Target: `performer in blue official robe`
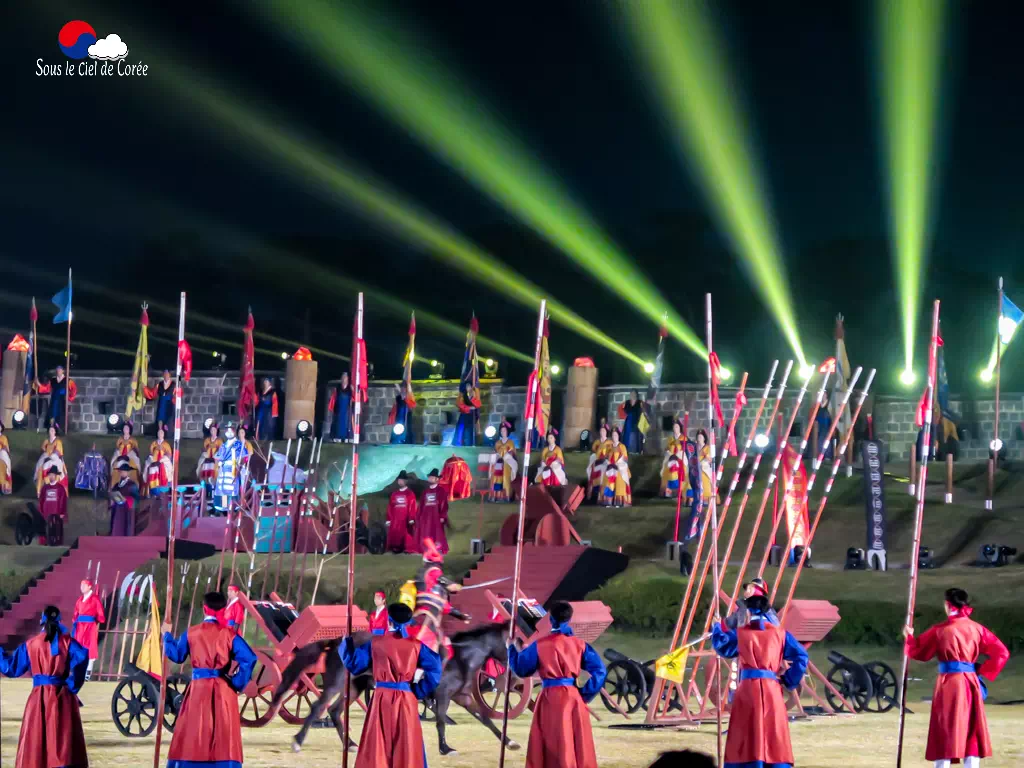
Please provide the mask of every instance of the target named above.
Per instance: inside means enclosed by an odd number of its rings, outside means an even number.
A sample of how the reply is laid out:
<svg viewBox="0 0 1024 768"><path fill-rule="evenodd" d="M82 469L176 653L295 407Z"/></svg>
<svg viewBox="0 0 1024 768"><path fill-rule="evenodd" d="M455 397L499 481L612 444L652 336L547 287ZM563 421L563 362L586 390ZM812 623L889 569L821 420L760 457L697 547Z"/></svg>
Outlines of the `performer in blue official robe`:
<svg viewBox="0 0 1024 768"><path fill-rule="evenodd" d="M147 399L156 400L156 429L162 428L169 433L174 427L174 382L169 370L164 370L160 381L153 389L145 388L144 393Z"/></svg>
<svg viewBox="0 0 1024 768"><path fill-rule="evenodd" d="M477 425L481 403L478 391L470 385L464 383L460 388L458 403L459 415L452 443L455 446L474 446L476 442Z"/></svg>
<svg viewBox="0 0 1024 768"><path fill-rule="evenodd" d="M233 425L228 425L225 429L225 442L217 451L215 457L217 464L217 475L214 490L213 505L215 509L224 512L228 511L232 502L240 495L242 472L250 456L246 441L238 439Z"/></svg>
<svg viewBox="0 0 1024 768"><path fill-rule="evenodd" d="M75 401L76 389L74 384L66 377L64 367L59 365L55 368L55 374L48 383L39 385L38 390L39 394L49 394L50 398L47 416L47 426L53 425L66 432L65 416L66 412L66 403Z"/></svg>
<svg viewBox="0 0 1024 768"><path fill-rule="evenodd" d="M824 447L826 449L824 458L828 459L832 458L832 451L831 446L825 446L825 440L832 423L831 415L828 410L827 402L819 408L815 421L818 433L818 445L813 448L820 452Z"/></svg>
<svg viewBox="0 0 1024 768"><path fill-rule="evenodd" d="M412 410L415 405L415 400L409 397L408 391L404 382L400 385L395 385L395 401L388 419L388 424L392 426L390 444L410 444L414 442L412 431ZM410 407L410 398L414 404ZM401 429L396 429L397 425L401 425Z"/></svg>
<svg viewBox="0 0 1024 768"><path fill-rule="evenodd" d="M262 388L256 408L255 417L256 421L255 428L255 440L272 440L276 435L277 422L279 413L278 396L269 378L263 378Z"/></svg>
<svg viewBox="0 0 1024 768"><path fill-rule="evenodd" d="M640 399L638 391L634 389L630 393L630 398L619 406L618 415L623 421L621 433L622 441L630 455L642 453L643 443L643 435L640 431L640 419L644 411L644 401Z"/></svg>
<svg viewBox="0 0 1024 768"><path fill-rule="evenodd" d="M348 372L342 372L339 384L332 393L327 410L333 414L331 434L332 440L340 442L350 440L352 436L352 415L353 411L352 404L352 390L349 383L349 376Z"/></svg>

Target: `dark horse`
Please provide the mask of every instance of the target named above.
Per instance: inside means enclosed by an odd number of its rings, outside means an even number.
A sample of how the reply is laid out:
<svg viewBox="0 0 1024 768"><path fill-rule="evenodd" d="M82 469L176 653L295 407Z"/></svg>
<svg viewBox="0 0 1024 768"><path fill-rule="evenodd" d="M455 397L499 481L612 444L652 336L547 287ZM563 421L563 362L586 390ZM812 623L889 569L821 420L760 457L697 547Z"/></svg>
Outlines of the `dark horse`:
<svg viewBox="0 0 1024 768"><path fill-rule="evenodd" d="M443 756L456 751L446 742L447 711L451 702L458 703L500 739L500 730L477 705L472 696L472 684L483 665L491 658L503 665L507 664L507 626L489 625L456 634L452 638L452 658L445 663L442 677L430 706L435 716L438 734L439 751ZM328 712L341 740L344 736L341 714L344 686L348 677L337 650L340 641L332 640L307 645L297 650L292 661L282 673L282 680L275 692L271 707L275 713L303 672L313 666L326 652L326 667L323 677L324 689L293 740L293 750L300 751L310 728L333 700ZM370 675L362 675L352 679L355 696L363 695L369 687L372 679ZM370 634L358 633L352 637L357 646L369 642ZM519 749L519 744L508 738L506 744L511 750Z"/></svg>

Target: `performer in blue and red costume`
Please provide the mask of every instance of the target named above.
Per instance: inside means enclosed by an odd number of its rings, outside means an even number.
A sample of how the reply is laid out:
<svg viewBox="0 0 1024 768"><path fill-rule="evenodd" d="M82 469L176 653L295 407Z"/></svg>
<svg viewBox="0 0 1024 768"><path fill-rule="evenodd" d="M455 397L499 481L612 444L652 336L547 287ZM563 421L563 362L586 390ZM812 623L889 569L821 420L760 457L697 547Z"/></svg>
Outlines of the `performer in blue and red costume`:
<svg viewBox="0 0 1024 768"><path fill-rule="evenodd" d="M255 440L273 440L276 435L276 428L279 414L278 395L269 378L263 378L262 388L256 408L255 421Z"/></svg>
<svg viewBox="0 0 1024 768"><path fill-rule="evenodd" d="M369 628L371 633L376 636L384 635L387 632L389 619L386 600L386 594L382 591L376 591L374 595L374 612L368 615Z"/></svg>
<svg viewBox="0 0 1024 768"><path fill-rule="evenodd" d="M350 675L358 675L372 668L375 682L374 693L364 722L355 768L426 768L427 762L417 701L431 696L440 681L442 670L440 657L422 642L409 636L409 626L412 616L410 609L402 603L395 603L387 607L392 631L373 638L369 643L356 647L351 637L346 637L339 647L339 654ZM422 676L416 681L416 669L422 670Z"/></svg>
<svg viewBox="0 0 1024 768"><path fill-rule="evenodd" d="M242 768L243 760L238 695L250 681L257 660L254 653L242 638L220 624L219 617L227 605L224 596L218 592L210 592L204 598L204 620L177 639L171 633L171 623L164 622L164 651L169 661L181 664L191 657L192 667L191 682L186 690L177 719L168 755L167 768ZM225 672L236 661L238 666L232 674Z"/></svg>
<svg viewBox="0 0 1024 768"><path fill-rule="evenodd" d="M229 629L236 634L242 633L245 615L245 610L240 600L241 590L237 584L232 583L227 586L227 603L219 618L222 625Z"/></svg>
<svg viewBox="0 0 1024 768"><path fill-rule="evenodd" d="M808 662L807 653L794 636L769 620L770 604L764 583L752 582L748 586L749 596L744 599L747 614L745 623L731 630L727 622L717 621L713 628L712 644L717 654L727 659L739 658L741 665L740 679L732 703L724 760L724 768L790 768L794 761L782 688L793 690L799 686L805 674ZM783 671L783 661L790 665Z"/></svg>
<svg viewBox="0 0 1024 768"><path fill-rule="evenodd" d="M969 618L972 612L968 593L958 587L946 590L944 607L948 618L915 638L911 627L904 627L905 646L908 656L918 661L927 661L938 657L939 674L934 688L925 758L934 762L936 768L948 768L952 762L963 762L967 768L978 768L981 759L993 755L984 706L987 690L980 677L995 680L1010 657L1007 648L990 630ZM983 655L988 658L981 663L977 660Z"/></svg>
<svg viewBox="0 0 1024 768"><path fill-rule="evenodd" d="M88 766L88 759L77 693L84 682L88 661L88 651L72 638L61 622L60 611L54 606L46 606L40 622L43 630L10 653L0 650L0 673L8 677L19 677L31 671L33 686L23 711L15 768L43 768Z"/></svg>
<svg viewBox="0 0 1024 768"><path fill-rule="evenodd" d="M338 386L332 390L331 396L328 405L328 410L332 415L331 439L337 442L349 441L352 437L352 421L354 409L352 407L352 389L350 385L348 372L343 372Z"/></svg>
<svg viewBox="0 0 1024 768"><path fill-rule="evenodd" d="M587 704L600 692L606 677L606 670L600 656L589 644L574 636L570 623L574 611L568 603L556 602L550 609L551 633L519 651L511 644L508 649L509 664L513 673L523 680L538 673L542 682L542 690L537 700L531 727L526 762L527 768L594 768L598 766ZM575 685L582 669L590 675L589 680L580 688Z"/></svg>
<svg viewBox="0 0 1024 768"><path fill-rule="evenodd" d="M105 623L106 619L102 602L93 590L93 582L89 579L83 579L80 584L81 596L77 599L72 620L72 633L74 640L86 649L88 653L88 661L85 680L89 679L95 661L98 657L98 645L99 625Z"/></svg>

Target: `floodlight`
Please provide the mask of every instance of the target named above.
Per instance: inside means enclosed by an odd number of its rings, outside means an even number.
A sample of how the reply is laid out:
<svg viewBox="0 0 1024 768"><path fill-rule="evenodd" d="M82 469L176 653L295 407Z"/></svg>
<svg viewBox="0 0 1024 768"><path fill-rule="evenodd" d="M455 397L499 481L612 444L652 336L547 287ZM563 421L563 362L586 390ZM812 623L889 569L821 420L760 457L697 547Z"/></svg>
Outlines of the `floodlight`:
<svg viewBox="0 0 1024 768"><path fill-rule="evenodd" d="M720 380L725 381L729 381L732 377L732 372L728 369L720 366L719 371Z"/></svg>
<svg viewBox="0 0 1024 768"><path fill-rule="evenodd" d="M900 383L907 387L912 386L916 380L916 375L912 369L904 369L899 375L899 379Z"/></svg>
<svg viewBox="0 0 1024 768"><path fill-rule="evenodd" d="M280 355L282 360L286 360L290 357L289 356L288 352L281 352Z"/></svg>
<svg viewBox="0 0 1024 768"><path fill-rule="evenodd" d="M114 413L107 416L107 431L111 434L116 434L121 432L123 428L123 418L118 414Z"/></svg>
<svg viewBox="0 0 1024 768"><path fill-rule="evenodd" d="M760 432L755 435L754 442L755 447L762 450L768 446L770 442L770 438L765 432Z"/></svg>
<svg viewBox="0 0 1024 768"><path fill-rule="evenodd" d="M643 364L643 369L646 374L652 374L655 369L655 363L648 361Z"/></svg>
<svg viewBox="0 0 1024 768"><path fill-rule="evenodd" d="M404 435L405 430L405 426L401 423L396 423L393 427L393 433L398 436Z"/></svg>
<svg viewBox="0 0 1024 768"><path fill-rule="evenodd" d="M989 383L993 380L994 374L991 368L985 368L982 369L979 375L980 379L983 383Z"/></svg>
<svg viewBox="0 0 1024 768"><path fill-rule="evenodd" d="M815 369L813 365L809 363L801 365L799 370L799 374L802 380L807 381L814 375Z"/></svg>
<svg viewBox="0 0 1024 768"><path fill-rule="evenodd" d="M550 368L551 373L554 377L561 373L561 366L557 364L553 364Z"/></svg>
<svg viewBox="0 0 1024 768"><path fill-rule="evenodd" d="M25 411L20 409L15 411L12 417L12 425L14 429L23 429L27 428L27 417Z"/></svg>
<svg viewBox="0 0 1024 768"><path fill-rule="evenodd" d="M296 423L296 435L299 440L310 437L312 434L312 425L308 420L302 419Z"/></svg>

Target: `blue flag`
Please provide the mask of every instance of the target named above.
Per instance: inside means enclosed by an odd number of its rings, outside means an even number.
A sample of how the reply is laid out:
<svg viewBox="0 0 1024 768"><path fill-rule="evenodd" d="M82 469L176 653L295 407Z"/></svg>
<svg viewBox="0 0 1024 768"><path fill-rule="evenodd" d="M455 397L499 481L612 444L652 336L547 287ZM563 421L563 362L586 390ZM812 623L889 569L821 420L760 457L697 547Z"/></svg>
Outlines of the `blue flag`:
<svg viewBox="0 0 1024 768"><path fill-rule="evenodd" d="M1007 297L1003 294L998 325L998 331L1000 339L1004 345L1008 344L1015 330L1024 318L1024 312Z"/></svg>
<svg viewBox="0 0 1024 768"><path fill-rule="evenodd" d="M69 275L69 281L66 287L52 297L52 302L58 309L58 313L54 318L53 323L58 324L69 321L71 317L72 303L72 284L70 274Z"/></svg>

